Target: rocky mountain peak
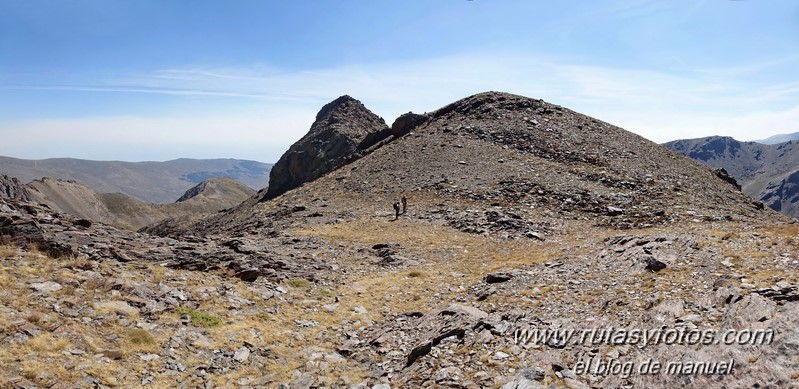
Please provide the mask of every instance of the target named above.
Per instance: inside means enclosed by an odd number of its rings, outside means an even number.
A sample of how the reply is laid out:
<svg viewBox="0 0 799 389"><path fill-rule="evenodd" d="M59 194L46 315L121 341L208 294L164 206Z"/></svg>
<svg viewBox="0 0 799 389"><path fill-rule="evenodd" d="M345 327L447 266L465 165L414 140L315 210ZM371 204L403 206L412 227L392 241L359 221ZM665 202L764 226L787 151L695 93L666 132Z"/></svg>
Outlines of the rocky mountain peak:
<svg viewBox="0 0 799 389"><path fill-rule="evenodd" d="M280 158L271 171L268 191L263 199L271 199L306 182L311 181L338 167L361 157L369 152L369 148L390 137L393 133L382 118L370 111L359 101L346 94L325 105L319 112L308 133L298 141Z"/></svg>
<svg viewBox="0 0 799 389"><path fill-rule="evenodd" d="M323 106L318 113L315 120L318 121L324 120L329 117L339 112L350 110L356 110L361 109L366 110L365 106L358 100L348 95L343 95Z"/></svg>

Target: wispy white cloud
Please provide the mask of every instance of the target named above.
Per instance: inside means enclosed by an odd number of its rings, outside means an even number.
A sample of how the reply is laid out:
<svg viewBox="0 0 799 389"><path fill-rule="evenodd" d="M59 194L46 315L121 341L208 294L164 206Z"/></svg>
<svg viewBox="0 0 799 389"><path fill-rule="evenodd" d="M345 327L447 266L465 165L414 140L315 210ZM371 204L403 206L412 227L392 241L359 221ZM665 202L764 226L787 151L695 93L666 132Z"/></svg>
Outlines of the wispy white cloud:
<svg viewBox="0 0 799 389"><path fill-rule="evenodd" d="M248 158L273 161L293 142L305 133L321 105L343 94L351 94L388 121L410 110L417 112L432 111L459 98L487 90L499 90L547 100L621 126L658 142L680 138L724 134L746 139L763 138L778 132L799 131L799 78L770 83L753 76L769 69L769 63L758 63L748 67L741 65L728 72L711 72L706 69L690 69L679 72L583 65L578 60L511 53L483 53L401 62L390 62L297 71L287 71L266 66L232 67L192 67L168 69L98 81L96 85L54 86L31 86L26 88L81 91L89 93L127 93L160 94L182 97L200 96L213 98L207 104L217 105L236 104L227 115L211 115L194 105L194 112L181 112L155 117L94 117L66 120L42 120L0 124L0 134L27 134L3 143L3 148L14 148L36 139L68 142L76 137L111 144L163 145L190 145L199 149L236 149L237 145L277 150L258 157L248 154ZM773 66L783 66L798 58L773 61ZM234 104L225 100L229 98L236 98ZM242 105L241 98L250 102Z"/></svg>
<svg viewBox="0 0 799 389"><path fill-rule="evenodd" d="M56 85L44 86L12 86L4 86L3 89L16 90L43 91L64 91L87 92L124 93L158 94L180 96L206 96L229 97L266 98L275 98L277 97L264 94L233 92L235 91L217 91L194 89L149 88L123 87L87 86L77 85L66 85L60 86Z"/></svg>

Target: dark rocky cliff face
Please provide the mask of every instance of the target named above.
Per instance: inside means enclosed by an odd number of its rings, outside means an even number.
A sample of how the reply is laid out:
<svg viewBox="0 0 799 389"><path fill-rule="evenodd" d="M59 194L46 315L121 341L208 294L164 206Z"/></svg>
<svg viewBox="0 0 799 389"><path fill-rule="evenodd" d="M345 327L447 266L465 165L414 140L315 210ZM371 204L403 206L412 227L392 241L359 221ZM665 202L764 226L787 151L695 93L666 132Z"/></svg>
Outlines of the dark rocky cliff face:
<svg viewBox="0 0 799 389"><path fill-rule="evenodd" d="M359 101L345 94L323 107L318 114L308 133L283 154L271 171L268 190L263 200L271 199L306 182L311 181L338 167L361 157L365 150L392 135L392 131L386 124L384 120L370 111Z"/></svg>
<svg viewBox="0 0 799 389"><path fill-rule="evenodd" d="M31 197L26 188L18 179L14 177L10 177L6 175L0 175L0 197L4 197L14 199L22 200L26 201L30 201Z"/></svg>

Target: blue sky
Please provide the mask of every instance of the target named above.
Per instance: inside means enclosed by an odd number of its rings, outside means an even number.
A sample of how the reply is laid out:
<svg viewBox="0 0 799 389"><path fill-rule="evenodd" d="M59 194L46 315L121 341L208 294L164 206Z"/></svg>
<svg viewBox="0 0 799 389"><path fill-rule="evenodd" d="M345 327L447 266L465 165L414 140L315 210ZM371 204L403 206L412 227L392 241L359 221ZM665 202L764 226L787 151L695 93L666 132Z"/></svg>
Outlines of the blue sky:
<svg viewBox="0 0 799 389"><path fill-rule="evenodd" d="M474 93L496 90L540 98L607 121L657 142L718 134L751 140L799 130L799 6L795 0L547 1L462 0L388 1L230 1L0 0L0 155L28 158L69 157L106 160L167 160L182 157L205 158L238 158L272 162L307 131L321 106L345 93L357 98L390 124L401 112L428 112Z"/></svg>

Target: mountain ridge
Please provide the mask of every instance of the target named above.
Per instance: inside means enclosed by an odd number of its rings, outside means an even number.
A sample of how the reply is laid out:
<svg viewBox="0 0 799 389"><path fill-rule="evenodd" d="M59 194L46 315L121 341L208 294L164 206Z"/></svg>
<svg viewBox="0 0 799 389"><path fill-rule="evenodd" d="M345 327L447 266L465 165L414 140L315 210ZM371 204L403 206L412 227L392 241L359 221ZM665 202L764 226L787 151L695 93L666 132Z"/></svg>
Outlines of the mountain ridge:
<svg viewBox="0 0 799 389"><path fill-rule="evenodd" d="M100 193L125 193L146 203L159 204L170 204L184 194L186 190L209 178L226 176L244 183L256 191L267 186L269 170L272 165L254 161L231 159L196 159L182 158L164 162L154 162L94 161L69 158L58 158L39 160L27 160L0 156L0 172L27 182L44 177L48 177L78 181Z"/></svg>
<svg viewBox="0 0 799 389"><path fill-rule="evenodd" d="M799 132L792 133L780 134L773 135L769 137L764 139L756 140L753 142L770 145L775 144L782 143L795 140L799 140Z"/></svg>
<svg viewBox="0 0 799 389"><path fill-rule="evenodd" d="M70 214L77 217L114 226L121 229L137 230L165 220L181 218L188 219L195 218L235 206L257 193L243 184L227 178L214 178L208 179L189 189L179 201L171 204L147 204L131 196L121 193L100 193L74 180L64 180L45 177L22 186L18 179L2 175L0 179L0 197L36 202L47 205L53 211Z"/></svg>
<svg viewBox="0 0 799 389"><path fill-rule="evenodd" d="M724 169L740 183L743 191L755 199L763 202L770 207L788 216L799 218L799 181L797 175L799 171L799 142L790 141L776 144L763 144L755 142L740 142L731 137L713 136L701 138L678 140L666 143L664 146L698 161L708 166Z"/></svg>
<svg viewBox="0 0 799 389"><path fill-rule="evenodd" d="M535 216L547 219L566 215L571 218L601 219L603 223L633 227L693 218L684 211L692 208L696 214L721 218L758 213L762 204L753 201L709 169L641 137L604 122L540 100L500 92L486 92L462 99L430 113L425 120L408 129L408 134L397 137L357 159L276 198L279 203L295 203L311 208L306 189L313 192L317 202L332 197L348 198L353 193L383 199L383 209L391 212L391 204L404 193L423 192L438 196L496 202L523 201L533 209L547 210L552 214ZM249 219L268 217L242 209L225 212L199 223L194 233L236 229L238 225L247 225ZM470 225L467 215L453 216L449 223ZM687 179L688 174L702 178L703 184ZM623 210L620 214L610 216L609 208ZM359 208L359 204L337 204L341 207ZM735 212L728 212L732 203L741 208ZM539 213L519 209L522 214ZM322 186L331 193L323 196Z"/></svg>

